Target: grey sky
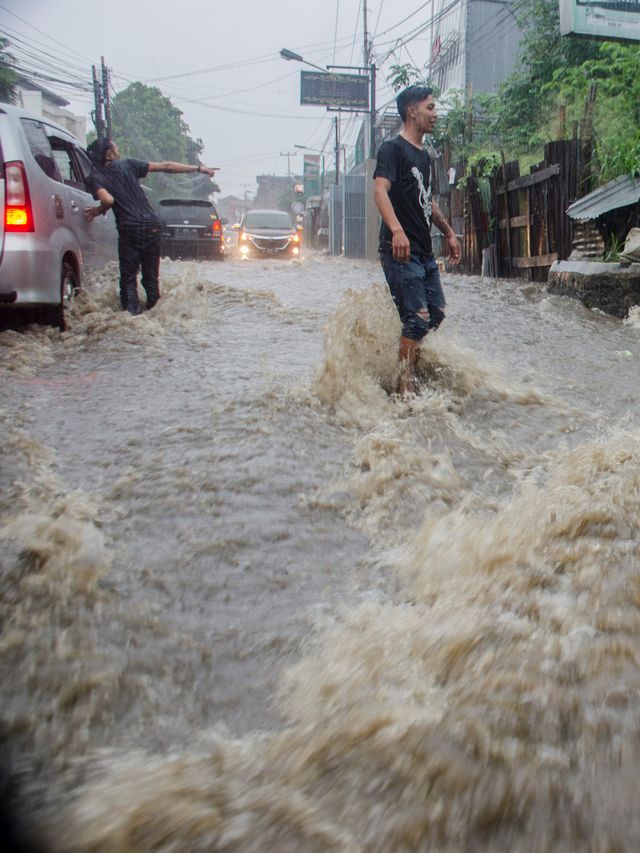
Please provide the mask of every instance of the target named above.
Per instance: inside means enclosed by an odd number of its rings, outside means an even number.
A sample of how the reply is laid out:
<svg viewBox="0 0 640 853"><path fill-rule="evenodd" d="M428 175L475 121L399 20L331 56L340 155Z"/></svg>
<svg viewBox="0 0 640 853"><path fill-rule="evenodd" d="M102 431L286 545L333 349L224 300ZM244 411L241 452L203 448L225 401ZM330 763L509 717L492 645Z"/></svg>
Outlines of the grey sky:
<svg viewBox="0 0 640 853"><path fill-rule="evenodd" d="M10 40L15 54L33 69L45 67L51 76L91 83L91 64L99 65L102 55L112 71L112 84L116 92L136 80L158 87L181 110L194 138L201 138L205 146L202 159L209 165L222 167L217 179L224 195L254 192L256 174L287 174L288 160L280 152L298 152L290 161L292 172L302 173L302 153L295 144L321 149L326 142L327 166L333 155L332 112L299 104L299 76L306 66L280 59L279 50L286 46L314 64L359 65L363 60L363 23L362 0L327 0L313 3L306 0L249 0L219 3L208 0L168 3L144 0L0 0L0 28ZM428 23L432 3L418 0L373 0L367 3L369 33L374 35L374 59L379 66L377 104L389 102L393 95L385 78L394 62L426 64L430 40ZM42 83L70 100L75 112L87 116L92 105L91 93L78 92L55 83ZM342 117L342 142L354 144L357 127L354 116ZM395 42L411 39L393 51Z"/></svg>

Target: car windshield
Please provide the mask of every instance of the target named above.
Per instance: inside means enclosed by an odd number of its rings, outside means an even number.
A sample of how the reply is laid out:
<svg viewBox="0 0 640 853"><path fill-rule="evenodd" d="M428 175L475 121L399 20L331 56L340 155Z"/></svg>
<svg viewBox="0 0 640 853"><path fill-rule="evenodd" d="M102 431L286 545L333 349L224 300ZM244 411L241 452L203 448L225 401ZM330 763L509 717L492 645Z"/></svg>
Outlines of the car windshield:
<svg viewBox="0 0 640 853"><path fill-rule="evenodd" d="M274 211L266 212L255 212L247 214L244 221L244 226L248 228L283 229L289 229L292 227L288 214L284 212Z"/></svg>

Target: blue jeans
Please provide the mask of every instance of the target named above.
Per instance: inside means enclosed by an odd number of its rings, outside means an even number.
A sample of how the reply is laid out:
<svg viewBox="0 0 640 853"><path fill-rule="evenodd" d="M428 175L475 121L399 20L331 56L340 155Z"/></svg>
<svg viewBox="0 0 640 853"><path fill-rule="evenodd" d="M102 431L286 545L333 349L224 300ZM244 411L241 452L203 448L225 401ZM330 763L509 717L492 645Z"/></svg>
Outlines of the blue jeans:
<svg viewBox="0 0 640 853"><path fill-rule="evenodd" d="M439 269L433 256L427 256L411 253L406 263L395 260L390 252L380 252L380 258L385 277L402 322L402 336L415 341L420 341L430 331L439 327L445 316L445 299L441 284Z"/></svg>

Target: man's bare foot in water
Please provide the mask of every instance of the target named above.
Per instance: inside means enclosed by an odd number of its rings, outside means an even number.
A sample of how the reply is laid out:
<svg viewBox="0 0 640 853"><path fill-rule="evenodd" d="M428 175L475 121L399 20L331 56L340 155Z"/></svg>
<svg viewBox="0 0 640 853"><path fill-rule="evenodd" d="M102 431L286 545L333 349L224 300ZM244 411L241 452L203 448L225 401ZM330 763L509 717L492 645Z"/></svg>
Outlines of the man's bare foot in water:
<svg viewBox="0 0 640 853"><path fill-rule="evenodd" d="M407 375L401 375L398 384L398 393L403 398L418 395L420 391L420 387L416 377L412 374Z"/></svg>

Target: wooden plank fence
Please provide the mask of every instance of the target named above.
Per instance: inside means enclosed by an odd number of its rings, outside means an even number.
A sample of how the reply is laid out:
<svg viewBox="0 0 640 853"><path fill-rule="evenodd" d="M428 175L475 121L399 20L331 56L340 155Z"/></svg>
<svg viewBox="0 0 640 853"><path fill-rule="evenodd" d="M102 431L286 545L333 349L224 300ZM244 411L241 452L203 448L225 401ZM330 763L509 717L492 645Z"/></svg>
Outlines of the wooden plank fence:
<svg viewBox="0 0 640 853"><path fill-rule="evenodd" d="M480 178L472 172L462 190L449 186L442 165L434 171L434 188L438 202L463 240L463 270L473 274L546 281L549 268L555 260L568 258L572 248L572 222L566 215L567 207L585 192L579 187L582 170L583 147L579 139L550 142L544 148L544 161L530 168L530 174L520 175L518 161L502 162L493 178ZM457 222L453 212L463 213Z"/></svg>

